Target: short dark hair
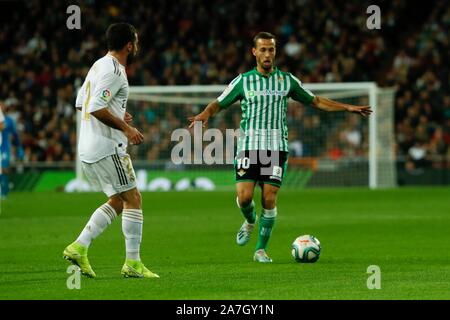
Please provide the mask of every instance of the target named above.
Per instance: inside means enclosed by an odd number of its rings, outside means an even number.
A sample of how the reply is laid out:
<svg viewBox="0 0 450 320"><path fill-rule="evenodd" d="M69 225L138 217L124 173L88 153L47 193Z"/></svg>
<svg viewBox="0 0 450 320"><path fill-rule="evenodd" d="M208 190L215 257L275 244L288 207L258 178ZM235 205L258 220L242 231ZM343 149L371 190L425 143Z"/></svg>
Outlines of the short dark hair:
<svg viewBox="0 0 450 320"><path fill-rule="evenodd" d="M133 43L136 39L136 30L134 26L128 23L117 23L111 24L108 28L106 32L106 38L108 50L121 50L127 43L131 42Z"/></svg>
<svg viewBox="0 0 450 320"><path fill-rule="evenodd" d="M274 39L276 43L276 39L275 35L272 34L268 32L260 32L254 36L253 40L253 44L256 49L257 40L260 39Z"/></svg>

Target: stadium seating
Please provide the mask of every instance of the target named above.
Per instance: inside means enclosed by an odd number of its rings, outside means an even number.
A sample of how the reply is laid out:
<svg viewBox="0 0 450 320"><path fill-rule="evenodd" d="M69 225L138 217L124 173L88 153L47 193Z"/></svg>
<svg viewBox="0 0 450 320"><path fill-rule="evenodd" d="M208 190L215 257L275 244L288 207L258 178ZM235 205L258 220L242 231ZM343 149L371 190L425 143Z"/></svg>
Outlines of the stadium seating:
<svg viewBox="0 0 450 320"><path fill-rule="evenodd" d="M130 85L225 84L237 74L253 67L254 62L250 52L252 35L257 31L266 30L278 35L277 65L294 73L304 82L377 81L380 86L396 86L396 134L398 159L403 160L408 169L442 164L448 156L450 143L449 46L450 10L445 1L434 1L435 5L414 11L405 0L382 1L383 26L381 30L369 30L365 28L367 0L356 3L338 3L327 1L286 1L281 7L274 1L262 2L254 0L224 1L182 1L182 5L168 8L168 1L155 1L130 5L127 1L108 6L106 1L85 2L81 7L82 17L82 30L72 30L69 38L65 27L66 11L62 2L33 1L19 2L20 12L8 16L4 27L0 31L0 40L11 50L0 53L0 95L10 115L16 120L25 151L25 163L42 162L74 161L76 141L73 104L77 89L92 63L105 53L104 36L105 26L112 22L123 20L133 23L139 29L141 49L137 62L128 68ZM158 115L146 114L141 120L147 132L157 133L159 116L169 118L169 127L183 126L188 112L180 110L170 114ZM155 146L146 156L149 160L164 157ZM155 134L147 143L159 142L167 137ZM404 15L413 14L414 25ZM99 18L96 13L100 7L104 14ZM268 12L263 17L259 12Z"/></svg>

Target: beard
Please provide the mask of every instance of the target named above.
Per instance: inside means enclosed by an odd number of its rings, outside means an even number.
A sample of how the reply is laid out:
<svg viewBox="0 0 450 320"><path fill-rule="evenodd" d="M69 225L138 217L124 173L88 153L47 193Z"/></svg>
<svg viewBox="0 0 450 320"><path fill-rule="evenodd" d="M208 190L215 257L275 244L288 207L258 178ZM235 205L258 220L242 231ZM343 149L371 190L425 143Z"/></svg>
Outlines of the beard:
<svg viewBox="0 0 450 320"><path fill-rule="evenodd" d="M136 53L135 52L131 52L127 57L126 62L127 62L127 66L128 65L132 64L135 60L136 56Z"/></svg>

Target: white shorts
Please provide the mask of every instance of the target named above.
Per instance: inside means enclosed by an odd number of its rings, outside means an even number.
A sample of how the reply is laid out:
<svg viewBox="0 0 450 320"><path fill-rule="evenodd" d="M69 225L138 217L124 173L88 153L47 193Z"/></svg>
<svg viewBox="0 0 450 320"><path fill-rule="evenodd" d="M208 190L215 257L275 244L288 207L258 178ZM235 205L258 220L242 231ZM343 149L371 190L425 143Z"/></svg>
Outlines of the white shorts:
<svg viewBox="0 0 450 320"><path fill-rule="evenodd" d="M136 187L136 177L129 154L121 155L114 154L106 157L95 163L91 163L81 162L82 164L83 171L89 181L96 189L101 190L109 197L116 194L119 194L132 189Z"/></svg>

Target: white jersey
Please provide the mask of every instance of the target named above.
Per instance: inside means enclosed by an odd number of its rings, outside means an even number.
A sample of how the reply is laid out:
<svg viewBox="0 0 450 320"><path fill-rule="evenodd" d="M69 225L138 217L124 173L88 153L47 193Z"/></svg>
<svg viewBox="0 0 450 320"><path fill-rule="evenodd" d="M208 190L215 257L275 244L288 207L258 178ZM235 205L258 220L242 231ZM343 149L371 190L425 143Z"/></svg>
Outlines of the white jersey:
<svg viewBox="0 0 450 320"><path fill-rule="evenodd" d="M127 139L122 131L107 126L90 114L91 113L106 107L116 116L123 119L125 115L127 101L129 93L129 86L126 74L125 67L119 63L117 59L108 54L95 62L91 68L81 88L78 93L76 101L76 108L81 109L82 115L80 134L78 141L78 151L81 162L94 163L110 155L115 154L121 155L126 154L127 143Z"/></svg>

